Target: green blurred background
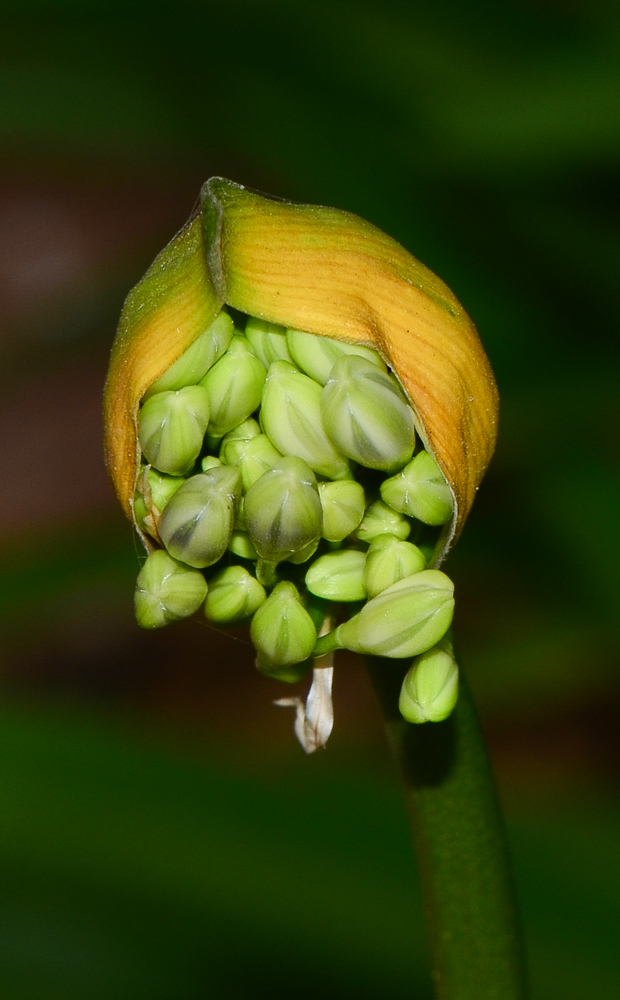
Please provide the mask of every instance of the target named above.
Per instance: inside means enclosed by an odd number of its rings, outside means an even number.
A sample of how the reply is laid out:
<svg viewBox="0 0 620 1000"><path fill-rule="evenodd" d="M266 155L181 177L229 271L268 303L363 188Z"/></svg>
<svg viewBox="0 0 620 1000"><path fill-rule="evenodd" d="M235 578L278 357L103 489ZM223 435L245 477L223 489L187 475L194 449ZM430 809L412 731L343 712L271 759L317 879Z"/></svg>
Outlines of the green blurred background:
<svg viewBox="0 0 620 1000"><path fill-rule="evenodd" d="M172 3L3 0L0 45L0 428L0 618L3 632L0 716L0 994L4 1000L196 1000L200 998L431 998L419 894L404 813L372 696L359 663L345 658L336 675L336 729L326 752L306 759L293 739L291 712L271 706L282 687L255 674L247 637L218 633L199 620L143 635L131 619L138 551L106 481L101 452L100 397L109 349L123 296L189 214L204 178L217 173L276 195L351 209L388 231L446 280L474 317L497 374L503 402L499 449L449 569L458 587L457 637L488 735L506 813L525 925L535 1000L615 1000L620 994L620 775L618 617L620 606L620 402L618 389L620 237L620 8L609 0L525 0L521 2L360 0Z"/></svg>

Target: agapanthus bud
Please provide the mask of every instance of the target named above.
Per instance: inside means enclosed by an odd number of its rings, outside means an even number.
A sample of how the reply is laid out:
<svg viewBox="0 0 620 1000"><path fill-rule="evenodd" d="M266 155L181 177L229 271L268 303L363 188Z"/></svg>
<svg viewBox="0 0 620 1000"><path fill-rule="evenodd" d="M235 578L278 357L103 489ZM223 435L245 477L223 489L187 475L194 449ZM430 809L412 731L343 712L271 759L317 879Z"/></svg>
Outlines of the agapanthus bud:
<svg viewBox="0 0 620 1000"><path fill-rule="evenodd" d="M274 361L283 360L293 364L293 362L287 343L286 331L284 327L251 317L246 321L245 330L245 336L267 370Z"/></svg>
<svg viewBox="0 0 620 1000"><path fill-rule="evenodd" d="M220 458L224 464L239 466L247 445L249 441L256 437L261 435L261 430L257 421L251 418L244 421L237 427L226 434L221 441L219 454Z"/></svg>
<svg viewBox="0 0 620 1000"><path fill-rule="evenodd" d="M137 486L134 498L134 514L141 529L152 536L157 538L157 525L161 512L169 500L185 481L183 477L170 476L160 473L149 465L142 469L137 482Z"/></svg>
<svg viewBox="0 0 620 1000"><path fill-rule="evenodd" d="M203 457L201 461L201 469L204 473L211 469L219 467L223 464L220 458L212 455L208 455Z"/></svg>
<svg viewBox="0 0 620 1000"><path fill-rule="evenodd" d="M145 628L157 628L191 615L200 607L207 594L207 584L202 574L181 564L162 550L156 550L148 556L138 576L135 594L135 612L138 623Z"/></svg>
<svg viewBox="0 0 620 1000"><path fill-rule="evenodd" d="M369 598L373 598L398 581L422 571L426 568L426 558L418 547L409 542L401 540L393 535L384 534L376 536L372 541L367 553L363 581Z"/></svg>
<svg viewBox="0 0 620 1000"><path fill-rule="evenodd" d="M142 450L149 463L161 472L177 475L187 472L192 467L202 448L204 434L210 417L210 404L208 392L200 385L184 387L177 391L167 391L151 396L142 406L139 416L139 436Z"/></svg>
<svg viewBox="0 0 620 1000"><path fill-rule="evenodd" d="M284 581L277 584L270 595L253 616L251 627L251 638L258 652L257 665L258 669L273 676L281 669L303 662L310 657L316 641L316 630L311 617L304 607L296 587L290 582Z"/></svg>
<svg viewBox="0 0 620 1000"><path fill-rule="evenodd" d="M261 412L261 421L265 432L277 449L285 455L293 455L303 459L314 472L331 479L341 479L349 474L349 463L336 449L326 434L321 417L321 387L309 377L300 373L291 365L282 360L271 364L263 392Z"/></svg>
<svg viewBox="0 0 620 1000"><path fill-rule="evenodd" d="M403 681L399 702L400 713L406 720L413 723L438 722L448 717L456 704L458 696L458 666L454 657L451 643L445 637L441 642L422 654L415 658Z"/></svg>
<svg viewBox="0 0 620 1000"><path fill-rule="evenodd" d="M281 561L302 550L320 537L322 525L322 512L316 480L310 468L302 459L292 456L281 459L248 489L244 504L244 516L247 530L261 559L273 563Z"/></svg>
<svg viewBox="0 0 620 1000"><path fill-rule="evenodd" d="M335 482L319 483L319 494L323 511L323 536L326 540L334 542L342 541L358 527L364 515L366 502L363 487L354 480L342 480Z"/></svg>
<svg viewBox="0 0 620 1000"><path fill-rule="evenodd" d="M321 397L321 413L325 430L338 449L349 458L369 468L387 471L404 466L410 459L415 445L415 430L413 412L394 379L365 358L351 354L342 357L334 364Z"/></svg>
<svg viewBox="0 0 620 1000"><path fill-rule="evenodd" d="M386 371L386 364L375 349L344 341L323 337L289 328L286 332L287 343L294 363L305 373L319 383L324 386L327 382L334 364L343 354L354 354L365 358L373 363L382 370Z"/></svg>
<svg viewBox="0 0 620 1000"><path fill-rule="evenodd" d="M442 525L452 517L454 503L452 494L448 485L436 462L428 452L422 450L402 471L384 482L380 490L382 498L392 509L409 515L429 525Z"/></svg>
<svg viewBox="0 0 620 1000"><path fill-rule="evenodd" d="M220 624L234 623L251 617L266 600L265 588L242 566L229 566L215 574L211 579L204 610L208 620Z"/></svg>
<svg viewBox="0 0 620 1000"><path fill-rule="evenodd" d="M238 466L242 476L243 488L247 491L254 482L284 457L274 447L267 435L261 434L247 442L239 461Z"/></svg>
<svg viewBox="0 0 620 1000"><path fill-rule="evenodd" d="M362 520L354 534L361 541L370 542L376 537L383 534L391 534L402 540L406 539L410 535L411 525L407 519L387 506L383 501L378 500L370 504L366 510Z"/></svg>
<svg viewBox="0 0 620 1000"><path fill-rule="evenodd" d="M229 346L234 330L232 318L223 310L211 324L161 377L154 382L145 395L147 397L159 392L169 390L177 390L183 387L197 384Z"/></svg>
<svg viewBox="0 0 620 1000"><path fill-rule="evenodd" d="M344 549L318 557L306 574L305 581L307 589L315 596L329 600L349 602L363 600L367 597L363 581L366 558L365 553L352 549Z"/></svg>
<svg viewBox="0 0 620 1000"><path fill-rule="evenodd" d="M245 530L234 528L231 537L228 548L234 554L242 558L250 560L256 560L258 555L249 535Z"/></svg>
<svg viewBox="0 0 620 1000"><path fill-rule="evenodd" d="M416 655L428 649L439 641L450 626L454 608L453 585L447 576L436 570L425 570L395 583L366 604L359 613L319 640L314 655L321 655L337 648L346 648L359 653L388 657L402 658Z"/></svg>
<svg viewBox="0 0 620 1000"><path fill-rule="evenodd" d="M262 391L266 376L266 370L245 337L234 335L227 351L199 383L208 391L211 408L209 432L213 437L223 436L249 417L260 405Z"/></svg>
<svg viewBox="0 0 620 1000"><path fill-rule="evenodd" d="M197 568L203 568L214 564L225 552L229 544L234 524L235 508L241 493L241 482L238 470L228 466L221 466L189 478L167 504L159 521L159 533L168 552L181 561Z"/></svg>

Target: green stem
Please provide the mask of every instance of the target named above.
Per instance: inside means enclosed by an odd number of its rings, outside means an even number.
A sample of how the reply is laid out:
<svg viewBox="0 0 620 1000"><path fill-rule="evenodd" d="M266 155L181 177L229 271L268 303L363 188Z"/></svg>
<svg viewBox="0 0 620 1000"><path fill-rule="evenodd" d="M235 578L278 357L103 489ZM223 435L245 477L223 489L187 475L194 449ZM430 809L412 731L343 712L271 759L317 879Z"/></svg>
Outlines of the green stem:
<svg viewBox="0 0 620 1000"><path fill-rule="evenodd" d="M372 657L368 661L370 675L385 716L389 744L403 776L418 858L431 948L433 974L438 1000L523 1000L527 996L522 945L503 825L486 749L467 684L462 680L458 704L452 716L444 722L415 725L405 722L398 712L398 697L405 669L401 662Z"/></svg>

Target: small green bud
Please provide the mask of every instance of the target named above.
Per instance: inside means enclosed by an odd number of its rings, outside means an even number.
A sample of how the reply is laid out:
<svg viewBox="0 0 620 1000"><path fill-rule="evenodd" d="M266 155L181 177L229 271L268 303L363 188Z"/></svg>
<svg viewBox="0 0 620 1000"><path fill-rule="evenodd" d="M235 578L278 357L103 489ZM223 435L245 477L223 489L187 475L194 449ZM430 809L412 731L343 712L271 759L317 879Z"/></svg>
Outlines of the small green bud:
<svg viewBox="0 0 620 1000"><path fill-rule="evenodd" d="M261 434L249 441L240 459L239 464L243 485L245 491L267 471L284 457L278 452L265 434Z"/></svg>
<svg viewBox="0 0 620 1000"><path fill-rule="evenodd" d="M271 364L263 392L261 414L261 421L265 432L276 448L285 455L293 455L303 459L314 472L331 479L340 479L349 475L349 463L336 449L325 432L321 417L321 388L316 382L299 372L291 365L282 360Z"/></svg>
<svg viewBox="0 0 620 1000"><path fill-rule="evenodd" d="M445 637L441 642L414 659L412 664L404 679L399 700L399 709L402 716L411 723L440 722L449 716L456 704L458 696L458 667L454 657L451 643Z"/></svg>
<svg viewBox="0 0 620 1000"><path fill-rule="evenodd" d="M319 494L323 511L323 536L326 540L334 542L342 541L358 527L363 518L366 503L363 487L357 482L353 480L342 480L335 482L319 483Z"/></svg>
<svg viewBox="0 0 620 1000"><path fill-rule="evenodd" d="M316 539L310 543L298 552L289 557L287 561L296 565L305 563L313 556L317 549L320 539Z"/></svg>
<svg viewBox="0 0 620 1000"><path fill-rule="evenodd" d="M187 472L192 467L202 448L204 434L210 417L209 395L202 386L190 386L179 390L158 393L146 400L139 413L139 437L142 450L148 462L161 472L177 475Z"/></svg>
<svg viewBox="0 0 620 1000"><path fill-rule="evenodd" d="M179 563L163 550L156 550L148 556L138 576L135 594L135 611L138 624L145 628L157 628L193 614L201 605L207 594L207 584L202 574Z"/></svg>
<svg viewBox="0 0 620 1000"><path fill-rule="evenodd" d="M227 350L233 335L234 326L231 317L222 310L213 322L149 389L146 394L147 398L155 393L167 390L175 390L198 383L221 355Z"/></svg>
<svg viewBox="0 0 620 1000"><path fill-rule="evenodd" d="M303 606L297 588L290 582L284 581L277 584L268 598L255 613L252 621L250 635L258 653L257 666L263 673L304 662L311 654L316 641L316 630L311 617Z"/></svg>
<svg viewBox="0 0 620 1000"><path fill-rule="evenodd" d="M261 559L274 563L284 560L299 552L320 537L322 525L322 512L316 480L311 470L303 460L292 455L281 459L248 489L244 504L244 516L247 530Z"/></svg>
<svg viewBox="0 0 620 1000"><path fill-rule="evenodd" d="M294 363L288 348L285 328L250 316L245 324L245 336L250 343L254 351L267 370L274 361L282 360Z"/></svg>
<svg viewBox="0 0 620 1000"><path fill-rule="evenodd" d="M402 540L406 539L410 533L411 526L407 519L390 508L382 500L377 500L368 507L360 524L354 534L361 541L370 542L379 535L386 534L391 534Z"/></svg>
<svg viewBox="0 0 620 1000"><path fill-rule="evenodd" d="M383 500L394 510L407 514L429 525L440 525L449 520L453 511L453 498L449 487L435 460L427 451L421 451L401 472L384 482L380 490Z"/></svg>
<svg viewBox="0 0 620 1000"><path fill-rule="evenodd" d="M223 436L249 417L260 405L263 387L266 377L266 370L245 338L234 335L227 351L199 383L208 391L211 408L211 416L209 426L209 435L215 438Z"/></svg>
<svg viewBox="0 0 620 1000"><path fill-rule="evenodd" d="M201 468L204 473L214 468L220 467L223 463L219 457L211 455L206 455L201 461Z"/></svg>
<svg viewBox="0 0 620 1000"><path fill-rule="evenodd" d="M426 569L426 558L418 547L409 542L398 539L395 535L377 535L371 543L366 556L366 563L364 573L364 585L368 594L369 598L373 598L398 581Z"/></svg>
<svg viewBox="0 0 620 1000"><path fill-rule="evenodd" d="M138 524L142 530L156 537L157 525L161 512L169 500L185 481L184 477L173 477L160 473L148 465L142 468L138 478L136 491L134 495L134 513Z"/></svg>
<svg viewBox="0 0 620 1000"><path fill-rule="evenodd" d="M205 614L208 620L222 624L238 622L252 616L266 600L265 588L242 566L230 566L216 573L210 581L205 607Z"/></svg>
<svg viewBox="0 0 620 1000"><path fill-rule="evenodd" d="M425 651L438 642L449 628L454 610L453 585L446 575L436 570L425 570L397 582L369 601L356 615L320 640L315 650L317 656L338 648L346 648L359 653L398 658L413 656Z"/></svg>
<svg viewBox="0 0 620 1000"><path fill-rule="evenodd" d="M225 435L221 442L219 455L224 464L239 466L244 453L249 441L262 434L259 423L251 417Z"/></svg>
<svg viewBox="0 0 620 1000"><path fill-rule="evenodd" d="M353 354L363 357L377 366L381 370L386 371L387 367L381 357L374 349L348 342L340 341L288 328L286 335L289 350L296 365L304 372L320 384L324 386L327 382L334 364L343 354Z"/></svg>
<svg viewBox="0 0 620 1000"><path fill-rule="evenodd" d="M354 355L344 355L334 364L322 394L321 409L323 424L330 438L342 453L365 467L388 471L404 465L410 460L415 445L415 429L413 412L395 380L367 359Z"/></svg>
<svg viewBox="0 0 620 1000"><path fill-rule="evenodd" d="M363 581L366 558L365 553L352 549L345 549L323 555L314 562L306 574L305 581L307 589L315 596L334 601L355 601L364 600L367 596Z"/></svg>
<svg viewBox="0 0 620 1000"><path fill-rule="evenodd" d="M241 493L241 480L237 470L228 466L221 466L189 478L166 505L159 522L159 533L168 552L181 561L198 568L203 568L214 564L228 548L234 524L235 508Z"/></svg>
<svg viewBox="0 0 620 1000"><path fill-rule="evenodd" d="M258 555L249 535L246 531L239 529L234 529L232 533L230 542L228 548L234 554L242 558L250 560L256 560Z"/></svg>

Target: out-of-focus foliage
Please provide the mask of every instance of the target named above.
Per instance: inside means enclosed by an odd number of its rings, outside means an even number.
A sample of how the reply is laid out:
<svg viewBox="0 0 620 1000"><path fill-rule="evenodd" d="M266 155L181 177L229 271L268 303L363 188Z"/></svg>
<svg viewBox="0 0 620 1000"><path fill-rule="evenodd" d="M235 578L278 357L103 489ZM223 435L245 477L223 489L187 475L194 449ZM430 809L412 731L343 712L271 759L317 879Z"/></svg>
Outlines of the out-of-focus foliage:
<svg viewBox="0 0 620 1000"><path fill-rule="evenodd" d="M415 890L395 785L384 791L359 773L380 752L376 728L369 733L362 682L336 680L337 735L318 766L297 756L286 724L267 703L280 689L251 675L249 648L192 625L171 628L172 638L141 636L131 620L131 591L138 565L127 529L105 486L99 452L98 395L122 296L189 213L201 181L214 172L284 197L351 209L388 231L450 284L476 322L498 377L502 397L501 444L448 571L458 581L458 653L473 679L508 798L537 999L612 1000L620 991L620 970L611 928L618 923L618 815L608 792L618 773L620 554L619 341L620 209L620 10L608 1L570 3L342 0L157 4L5 1L0 47L0 295L2 518L0 522L0 613L5 697L21 703L0 719L5 831L0 837L0 910L6 928L0 959L8 999L279 996L318 991L311 963L322 964L327 996L403 996L408 981L430 995L409 906ZM171 751L147 752L92 721L82 702L104 700L116 714L128 705L157 719L174 705L180 728L213 737L195 765L179 762ZM236 725L247 730L239 745L239 770L219 759L230 754ZM285 756L287 772L270 778L271 754ZM71 704L55 716L50 696Z"/></svg>

